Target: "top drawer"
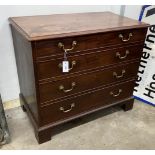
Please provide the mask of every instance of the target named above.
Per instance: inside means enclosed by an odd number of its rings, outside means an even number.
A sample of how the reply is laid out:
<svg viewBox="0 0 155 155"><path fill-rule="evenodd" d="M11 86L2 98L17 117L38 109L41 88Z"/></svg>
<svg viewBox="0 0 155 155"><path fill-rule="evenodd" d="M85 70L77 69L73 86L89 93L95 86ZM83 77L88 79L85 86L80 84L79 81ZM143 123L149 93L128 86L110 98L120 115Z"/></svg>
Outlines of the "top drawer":
<svg viewBox="0 0 155 155"><path fill-rule="evenodd" d="M64 51L64 49L69 49L68 53L69 52L71 53L73 52L80 51L97 48L101 48L106 46L120 44L132 43L138 41L144 41L147 29L145 28L141 28L139 29L132 29L119 31L109 32L98 34L88 35L76 37L69 37L67 38L47 40L37 41L35 47L36 45L36 55L40 57L43 56L59 54L62 54Z"/></svg>

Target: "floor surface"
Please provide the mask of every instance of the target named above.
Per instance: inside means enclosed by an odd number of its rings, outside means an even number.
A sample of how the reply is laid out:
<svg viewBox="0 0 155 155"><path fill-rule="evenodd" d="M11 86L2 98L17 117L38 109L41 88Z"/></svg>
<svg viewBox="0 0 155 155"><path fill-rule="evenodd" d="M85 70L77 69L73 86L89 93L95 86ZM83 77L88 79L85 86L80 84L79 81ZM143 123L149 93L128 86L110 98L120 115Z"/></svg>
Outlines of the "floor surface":
<svg viewBox="0 0 155 155"><path fill-rule="evenodd" d="M155 107L142 103L138 101L135 101L134 108L130 111L125 112L121 109L119 107L109 108L83 118L66 124L62 128L62 132L60 129L59 133L53 136L51 141L39 145L36 140L34 134L33 129L29 120L26 114L22 111L20 107L18 108L7 110L6 112L8 124L10 131L12 140L9 144L1 146L1 149L34 149L53 149L57 150L64 149L97 149L135 149L155 149Z"/></svg>

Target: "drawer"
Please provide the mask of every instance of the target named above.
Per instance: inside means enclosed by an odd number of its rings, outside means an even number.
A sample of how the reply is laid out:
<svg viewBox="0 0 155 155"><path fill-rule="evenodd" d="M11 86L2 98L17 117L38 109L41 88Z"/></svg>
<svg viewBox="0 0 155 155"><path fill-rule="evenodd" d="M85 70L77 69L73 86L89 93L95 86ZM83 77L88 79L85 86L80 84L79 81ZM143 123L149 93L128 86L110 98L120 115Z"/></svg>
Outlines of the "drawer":
<svg viewBox="0 0 155 155"><path fill-rule="evenodd" d="M136 59L140 59L142 53L143 45L134 45L136 46L131 46L116 48L104 51L98 51L91 53L74 55L72 56L68 56L68 60L70 64L70 68L71 70L67 73L63 73L62 70L62 66L61 66L63 59L62 57L39 61L37 63L37 67L38 77L40 81L44 79L48 79L54 77L62 76L67 75L74 73L81 72L88 70L96 69L102 67L110 65L118 64L119 63Z"/></svg>
<svg viewBox="0 0 155 155"><path fill-rule="evenodd" d="M80 96L74 96L73 98L67 99L66 100L55 103L52 103L48 105L43 105L41 108L40 114L41 120L41 125L44 125L49 123L53 123L57 121L61 120L74 116L79 115L82 113L95 109L99 107L106 106L110 104L114 104L115 102L120 101L127 98L131 97L133 93L133 89L135 84L133 80L126 82L115 85L114 85L90 92L86 94L84 94Z"/></svg>
<svg viewBox="0 0 155 155"><path fill-rule="evenodd" d="M98 87L108 84L121 81L121 80L125 80L127 79L136 77L139 64L139 62L132 62L134 63L126 64L122 64L115 67L113 67L105 69L101 69L97 71L89 72L88 73L75 76L72 76L65 79L66 78L62 78L58 80L51 82L47 82L41 83L39 84L40 100L41 103L48 102L55 99L60 98L66 97L70 95L84 91Z"/></svg>
<svg viewBox="0 0 155 155"><path fill-rule="evenodd" d="M72 49L68 51L71 52L73 52L86 50L90 49L103 47L113 45L122 44L131 43L135 42L140 41L144 42L145 38L145 33L146 35L147 28L141 28L137 29L133 29L118 31L102 33L98 34L88 35L76 37L69 37L67 38L47 40L37 41L35 47L36 45L36 55L40 57L43 56L59 54L63 53L65 51L62 49Z"/></svg>

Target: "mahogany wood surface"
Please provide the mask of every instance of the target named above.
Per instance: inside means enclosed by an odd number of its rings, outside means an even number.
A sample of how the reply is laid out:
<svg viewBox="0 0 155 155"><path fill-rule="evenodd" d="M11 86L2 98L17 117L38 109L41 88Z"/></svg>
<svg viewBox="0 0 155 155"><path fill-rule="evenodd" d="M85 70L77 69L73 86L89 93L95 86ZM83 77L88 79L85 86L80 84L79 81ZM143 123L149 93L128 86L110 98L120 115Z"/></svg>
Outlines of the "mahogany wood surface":
<svg viewBox="0 0 155 155"><path fill-rule="evenodd" d="M20 88L20 92L23 94L25 99L28 104L29 102L29 108L34 120L38 122L38 111L37 96L35 81L35 77L33 61L32 52L33 48L30 42L27 41L12 25L11 27L13 39L14 49L15 53L18 76Z"/></svg>
<svg viewBox="0 0 155 155"><path fill-rule="evenodd" d="M78 51L82 51L85 52L85 50L100 48L105 48L108 50L110 45L126 45L126 43L132 43L143 41L145 38L146 37L142 34L146 33L146 29L145 28L142 28L138 29L133 29L117 31L112 32L108 32L97 34L89 35L74 37L63 38L48 40L42 40L37 42L36 45L37 51L37 55L38 57L52 55L58 54L62 54L64 51L60 48L58 46L59 43L63 43L65 49L73 47L72 46L73 41L76 41L76 44L74 48L71 52L67 52L69 53L73 53ZM128 38L130 33L132 33L132 35L131 39L127 42L123 42L121 38L119 38L119 34L122 34L124 39L126 39ZM105 47L108 46L107 48Z"/></svg>
<svg viewBox="0 0 155 155"><path fill-rule="evenodd" d="M34 16L16 17L8 18L12 25L13 25L30 41L34 40L51 39L51 38L68 37L78 35L90 34L111 31L126 29L147 27L149 25L129 18L120 16L116 14L109 12L98 12L90 13L92 12L88 13L80 13L68 14L46 15Z"/></svg>
<svg viewBox="0 0 155 155"><path fill-rule="evenodd" d="M43 125L61 120L74 115L77 115L86 111L88 111L94 108L114 103L120 100L120 101L129 97L132 96L134 86L135 86L134 80L133 80L119 84L113 85L109 87L100 88L99 90L97 89L93 91L91 91L85 94L85 93L79 96L75 96L71 98L73 99L67 99L64 101L53 103L52 102L48 104L42 105L41 112L41 124ZM66 113L60 110L60 107L63 107L65 111L66 110L71 109L71 104L73 104L74 103L75 105L70 112L66 112ZM114 95L119 94L118 96L114 97L109 93L113 91ZM122 92L120 94L118 93L121 88Z"/></svg>
<svg viewBox="0 0 155 155"><path fill-rule="evenodd" d="M123 47L109 48L109 50L101 51L96 49L89 53L81 52L77 54L69 55L68 54L67 59L69 62L71 68L73 60L74 61L76 61L76 64L74 65L72 70L67 73L63 73L62 70L62 68L59 68L59 64L62 64L62 62L64 59L64 57L63 56L59 56L51 57L47 59L44 58L44 60L37 61L38 75L38 77L40 81L48 79L51 79L55 77L66 76L75 73L79 74L80 73L86 71L84 70L96 69L101 67L105 67L110 65L114 65L127 61L132 61L140 58L143 47L142 43L141 43L137 45L128 46L130 45ZM117 56L117 53L121 54L120 55L120 57L122 57L126 56L125 58L121 59ZM126 55L126 51L129 51L129 54Z"/></svg>
<svg viewBox="0 0 155 155"><path fill-rule="evenodd" d="M77 93L84 93L82 92L87 91L90 89L94 89L94 88L103 86L109 84L121 81L122 80L126 80L132 78L136 78L137 72L139 65L139 61L134 62L125 64L118 65L114 67L112 67L105 69L100 69L96 71L90 72L85 73L87 74L83 74L79 75L80 74L75 75L75 74L71 77L69 77L58 80L52 82L48 82L39 84L40 100L40 102L41 104L45 102L51 102L51 100L55 100L55 99L67 97L71 95L74 96L76 92ZM64 91L59 89L59 88L62 84L64 86L64 90L67 90L72 89L72 90L68 92L64 92ZM72 83L75 83L75 86L72 87ZM113 74L116 73L117 75Z"/></svg>
<svg viewBox="0 0 155 155"><path fill-rule="evenodd" d="M59 126L67 122L94 112L102 109L116 105L121 105L125 111L133 109L133 90L135 83L136 76L147 30L148 24L140 22L108 12L100 13L82 13L59 15L50 15L19 17L13 17L9 18L11 25L14 46L18 73L20 88L20 99L22 107L27 113L34 127L36 137L39 144L50 140L54 132L55 128L59 128ZM76 63L68 73L62 73L62 69L60 66L63 60L64 50L57 45L61 42L63 44L65 49L71 48L74 41L77 43L73 48L67 52L67 59L71 65L74 60ZM72 89L72 83L75 82L75 86ZM63 89L59 90L61 85L63 85ZM114 71L116 75L114 77Z"/></svg>

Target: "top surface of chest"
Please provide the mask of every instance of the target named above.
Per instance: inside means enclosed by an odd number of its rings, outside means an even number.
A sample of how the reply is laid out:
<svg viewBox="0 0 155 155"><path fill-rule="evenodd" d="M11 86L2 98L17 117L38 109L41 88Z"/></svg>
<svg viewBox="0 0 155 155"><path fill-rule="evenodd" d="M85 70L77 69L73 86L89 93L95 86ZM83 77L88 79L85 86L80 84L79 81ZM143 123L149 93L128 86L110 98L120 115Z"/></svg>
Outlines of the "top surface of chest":
<svg viewBox="0 0 155 155"><path fill-rule="evenodd" d="M88 34L101 33L101 32L118 31L124 29L138 28L147 27L148 25L144 23L124 17L108 12L100 12L96 13L83 13L65 14L47 15L33 16L17 17L13 17L9 18L9 20L14 27L19 31L30 41L58 38L72 36L76 36Z"/></svg>

